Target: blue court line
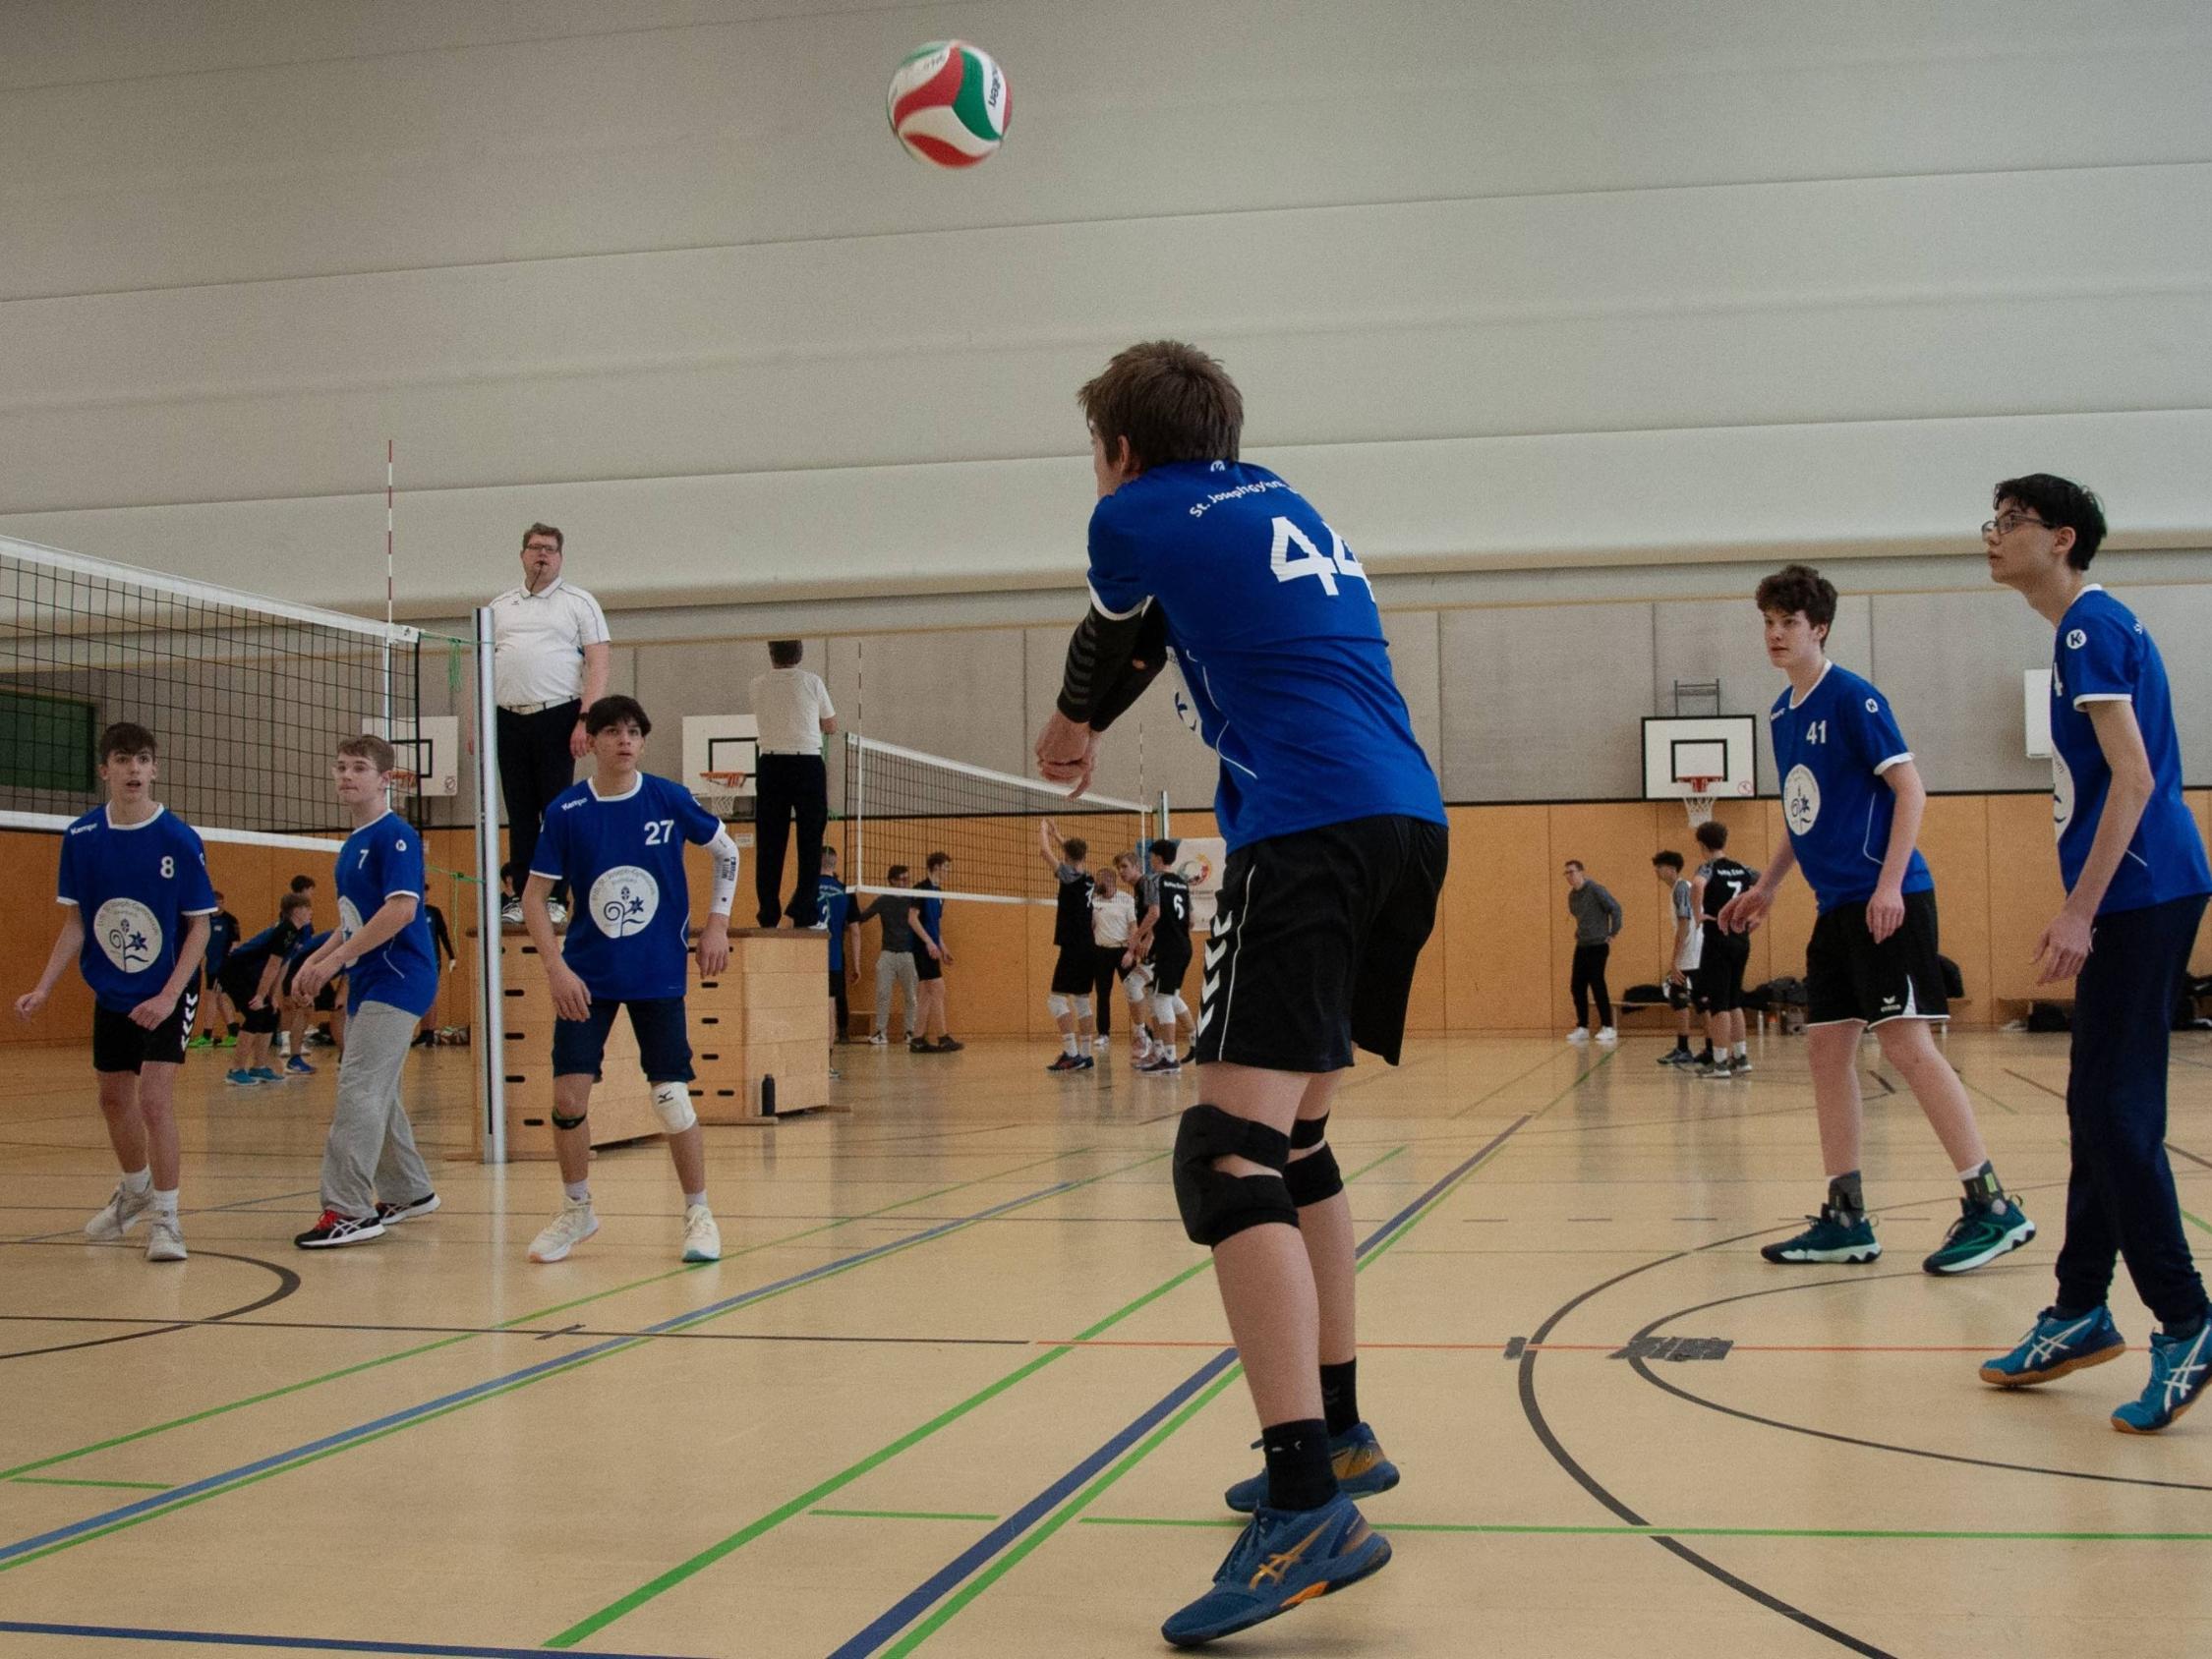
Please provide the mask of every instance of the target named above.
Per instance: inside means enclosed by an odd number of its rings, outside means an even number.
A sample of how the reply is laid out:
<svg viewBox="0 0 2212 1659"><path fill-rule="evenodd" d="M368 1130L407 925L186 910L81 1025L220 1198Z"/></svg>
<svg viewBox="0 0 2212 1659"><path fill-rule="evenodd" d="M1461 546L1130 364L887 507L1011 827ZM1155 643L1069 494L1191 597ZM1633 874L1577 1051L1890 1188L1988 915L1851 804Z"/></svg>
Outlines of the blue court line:
<svg viewBox="0 0 2212 1659"><path fill-rule="evenodd" d="M830 1659L861 1659L873 1654L1064 1501L1236 1361L1234 1346L1215 1354L1105 1443L830 1654ZM1379 1247L1532 1118L1525 1115L1422 1193L1356 1247L1356 1260Z"/></svg>
<svg viewBox="0 0 2212 1659"><path fill-rule="evenodd" d="M185 1643L220 1646L303 1649L356 1653L438 1656L442 1659L543 1659L542 1649L524 1647L293 1636L12 1621L0 1621L0 1632ZM682 1656L578 1649L579 1659L686 1659Z"/></svg>
<svg viewBox="0 0 2212 1659"><path fill-rule="evenodd" d="M1068 1190L1080 1183L1071 1179L913 1234L838 1259L646 1327L635 1334L613 1338L465 1388L236 1467L0 1548L0 1564L90 1532L160 1510L489 1395L635 1344L639 1339L677 1329L908 1247L1007 1211Z"/></svg>

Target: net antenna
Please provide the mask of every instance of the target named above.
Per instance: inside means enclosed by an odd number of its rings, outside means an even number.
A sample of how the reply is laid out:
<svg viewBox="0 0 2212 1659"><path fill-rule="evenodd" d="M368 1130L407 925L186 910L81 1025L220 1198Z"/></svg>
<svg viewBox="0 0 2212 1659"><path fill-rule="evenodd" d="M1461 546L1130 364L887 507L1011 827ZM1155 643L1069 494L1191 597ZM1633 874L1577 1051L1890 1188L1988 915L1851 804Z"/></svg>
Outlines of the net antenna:
<svg viewBox="0 0 2212 1659"><path fill-rule="evenodd" d="M1153 837L1154 810L1144 803L1094 793L1071 800L1064 785L984 768L852 733L845 740L845 812L851 846L850 887L860 892L989 903L1054 905L1057 882L1039 855L1039 820L1051 818L1063 839L1085 839L1093 867L1122 851L1137 852ZM941 850L952 859L952 875L939 891L918 890L930 855ZM893 865L905 865L908 875L896 885L886 879Z"/></svg>

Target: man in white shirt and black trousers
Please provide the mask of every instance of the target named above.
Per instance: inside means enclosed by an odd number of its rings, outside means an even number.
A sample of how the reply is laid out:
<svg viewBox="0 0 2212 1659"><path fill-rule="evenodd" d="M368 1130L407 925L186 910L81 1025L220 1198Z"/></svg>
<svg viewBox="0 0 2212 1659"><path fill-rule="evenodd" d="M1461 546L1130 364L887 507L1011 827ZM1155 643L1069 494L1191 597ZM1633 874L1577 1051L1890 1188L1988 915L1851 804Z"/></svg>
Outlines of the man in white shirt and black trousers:
<svg viewBox="0 0 2212 1659"><path fill-rule="evenodd" d="M521 925L521 894L547 807L574 782L575 762L590 750L582 713L607 693L611 655L610 631L597 599L562 579L563 536L556 527L535 522L524 534L520 557L526 582L493 600L497 756L509 831L509 857L501 872L508 886L501 921ZM565 920L565 884L555 886L549 908L557 924Z"/></svg>
<svg viewBox="0 0 2212 1659"><path fill-rule="evenodd" d="M799 666L804 652L801 641L770 641L771 670L752 679L749 697L758 734L755 869L758 926L773 929L786 912L796 927L813 928L818 918L819 895L814 874L820 867L828 812L826 768L822 755L822 737L836 731L836 713L821 677ZM797 869L801 874L786 909L780 901L785 858L793 817L797 826Z"/></svg>

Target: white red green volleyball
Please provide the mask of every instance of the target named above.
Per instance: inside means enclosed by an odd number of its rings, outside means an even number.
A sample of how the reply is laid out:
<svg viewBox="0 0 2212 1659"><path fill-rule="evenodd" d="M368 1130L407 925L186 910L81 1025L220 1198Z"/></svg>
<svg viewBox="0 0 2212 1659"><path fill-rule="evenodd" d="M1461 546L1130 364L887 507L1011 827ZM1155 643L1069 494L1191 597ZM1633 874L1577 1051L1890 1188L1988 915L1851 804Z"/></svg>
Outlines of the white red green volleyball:
<svg viewBox="0 0 2212 1659"><path fill-rule="evenodd" d="M958 168L975 165L998 149L1006 132L1011 96L1005 74L990 56L961 40L931 42L908 55L893 74L888 94L889 120L895 134L913 157L939 167Z"/></svg>

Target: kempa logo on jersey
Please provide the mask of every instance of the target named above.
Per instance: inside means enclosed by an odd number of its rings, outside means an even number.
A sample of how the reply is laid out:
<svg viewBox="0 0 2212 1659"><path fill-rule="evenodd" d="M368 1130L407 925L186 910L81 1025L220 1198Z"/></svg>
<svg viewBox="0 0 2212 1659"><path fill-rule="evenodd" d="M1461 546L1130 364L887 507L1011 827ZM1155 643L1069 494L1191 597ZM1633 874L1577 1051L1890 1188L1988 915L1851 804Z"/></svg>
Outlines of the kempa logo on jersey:
<svg viewBox="0 0 2212 1659"><path fill-rule="evenodd" d="M656 879L644 869L633 866L617 866L603 873L593 884L589 895L589 910L595 924L608 938L622 939L639 933L651 923L660 908L660 894Z"/></svg>
<svg viewBox="0 0 2212 1659"><path fill-rule="evenodd" d="M146 906L129 898L113 898L100 905L93 922L94 936L110 962L127 974L142 971L157 960L163 947L163 932L156 917Z"/></svg>
<svg viewBox="0 0 2212 1659"><path fill-rule="evenodd" d="M2086 643L2086 634L2084 630L2076 629L2069 631L2066 637L2066 645L2068 649L2080 650Z"/></svg>
<svg viewBox="0 0 2212 1659"><path fill-rule="evenodd" d="M1817 821L1821 806L1821 795L1818 783L1809 768L1801 763L1792 769L1784 783L1783 800L1785 818L1792 831L1802 834L1810 830Z"/></svg>

